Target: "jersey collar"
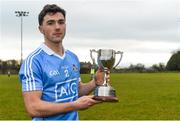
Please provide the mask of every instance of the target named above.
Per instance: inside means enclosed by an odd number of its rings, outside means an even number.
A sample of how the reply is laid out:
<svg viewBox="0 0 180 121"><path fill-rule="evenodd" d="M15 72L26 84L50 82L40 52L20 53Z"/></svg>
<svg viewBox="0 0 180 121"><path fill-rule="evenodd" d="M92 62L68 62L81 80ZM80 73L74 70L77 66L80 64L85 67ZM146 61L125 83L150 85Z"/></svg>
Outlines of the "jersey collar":
<svg viewBox="0 0 180 121"><path fill-rule="evenodd" d="M51 49L46 45L43 43L42 43L40 47L40 49L41 47L43 51L49 55L53 55L58 57L59 58L64 59L66 51L64 48L64 52L63 56L61 56L57 54Z"/></svg>

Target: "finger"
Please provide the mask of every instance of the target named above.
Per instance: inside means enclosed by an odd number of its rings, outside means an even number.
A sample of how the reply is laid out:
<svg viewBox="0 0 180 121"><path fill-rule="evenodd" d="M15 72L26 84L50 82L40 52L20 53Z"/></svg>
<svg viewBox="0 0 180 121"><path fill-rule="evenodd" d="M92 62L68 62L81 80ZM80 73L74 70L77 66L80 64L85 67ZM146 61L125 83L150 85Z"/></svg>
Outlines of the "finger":
<svg viewBox="0 0 180 121"><path fill-rule="evenodd" d="M99 102L97 102L97 101L93 99L94 95L90 95L86 96L86 98L87 99L89 103L87 105L91 106Z"/></svg>
<svg viewBox="0 0 180 121"><path fill-rule="evenodd" d="M93 105L99 103L103 102L98 100L92 99L91 99L92 106Z"/></svg>
<svg viewBox="0 0 180 121"><path fill-rule="evenodd" d="M106 78L110 78L110 75L106 75Z"/></svg>
<svg viewBox="0 0 180 121"><path fill-rule="evenodd" d="M95 103L102 103L102 101L96 100L95 99Z"/></svg>
<svg viewBox="0 0 180 121"><path fill-rule="evenodd" d="M110 73L109 69L107 72L106 70L106 74L110 74Z"/></svg>
<svg viewBox="0 0 180 121"><path fill-rule="evenodd" d="M85 97L92 98L93 100L94 95L89 95Z"/></svg>
<svg viewBox="0 0 180 121"><path fill-rule="evenodd" d="M106 75L106 78L107 80L110 79L110 75Z"/></svg>

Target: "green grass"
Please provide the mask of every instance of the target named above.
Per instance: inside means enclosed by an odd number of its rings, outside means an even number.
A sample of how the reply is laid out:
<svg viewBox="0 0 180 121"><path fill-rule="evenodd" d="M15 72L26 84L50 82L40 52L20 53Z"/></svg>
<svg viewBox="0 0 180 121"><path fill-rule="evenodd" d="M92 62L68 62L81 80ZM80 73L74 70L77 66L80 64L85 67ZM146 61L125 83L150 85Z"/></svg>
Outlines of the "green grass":
<svg viewBox="0 0 180 121"><path fill-rule="evenodd" d="M18 78L18 76L15 76L7 77L7 75L1 75L0 78L0 119L11 119L15 120L26 119L31 119L27 114L25 110L21 91L21 87Z"/></svg>
<svg viewBox="0 0 180 121"><path fill-rule="evenodd" d="M180 74L178 73L152 73L148 74L142 73L129 73L125 74L111 74L111 84L116 90L119 101L118 103L103 103L99 105L97 105L88 110L80 112L80 119L103 119L110 120L108 119L114 120L119 119L138 120L142 119L151 120L176 119L176 120L180 119ZM82 77L85 78L86 80L86 77Z"/></svg>
<svg viewBox="0 0 180 121"><path fill-rule="evenodd" d="M111 74L111 85L116 89L117 97L119 98L119 102L115 103L101 103L92 107L87 110L79 111L79 116L81 120L97 120L95 119L104 120L126 120L124 119L133 120L142 120L140 119L149 120L180 120L180 73L123 73L121 74ZM23 100L21 94L21 88L17 76L12 76L9 78L6 76L0 76L0 119L31 119L26 113L24 107ZM82 80L85 82L89 80L90 75L82 75Z"/></svg>

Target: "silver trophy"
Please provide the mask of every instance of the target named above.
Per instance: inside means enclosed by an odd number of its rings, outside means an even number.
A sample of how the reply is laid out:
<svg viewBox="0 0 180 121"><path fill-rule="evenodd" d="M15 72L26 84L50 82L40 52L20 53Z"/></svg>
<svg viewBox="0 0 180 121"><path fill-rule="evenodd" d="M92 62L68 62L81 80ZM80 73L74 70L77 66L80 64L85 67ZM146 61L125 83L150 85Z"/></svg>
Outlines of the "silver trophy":
<svg viewBox="0 0 180 121"><path fill-rule="evenodd" d="M93 64L96 64L96 61L95 60L97 60L97 64L99 68L103 69L104 73L105 73L104 78L104 82L101 86L97 86L95 89L94 94L94 99L104 101L110 102L114 102L118 101L118 98L116 97L116 93L114 88L110 86L109 82L110 80L106 78L107 71L118 66L121 60L122 60L123 52L119 51L116 52L115 50L111 49L99 49L98 51L94 49L93 49L91 50L90 51L90 56L93 62ZM120 54L120 56L119 60L115 66L115 64L116 54ZM93 57L93 53L94 51L97 55L97 59L96 59Z"/></svg>

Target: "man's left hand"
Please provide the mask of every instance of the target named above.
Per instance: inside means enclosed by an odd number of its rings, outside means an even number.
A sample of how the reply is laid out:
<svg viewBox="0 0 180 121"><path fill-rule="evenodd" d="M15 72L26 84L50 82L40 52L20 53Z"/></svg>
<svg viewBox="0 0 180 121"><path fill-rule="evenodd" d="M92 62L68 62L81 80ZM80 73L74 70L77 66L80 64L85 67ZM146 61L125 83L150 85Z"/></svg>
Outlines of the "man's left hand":
<svg viewBox="0 0 180 121"><path fill-rule="evenodd" d="M109 77L111 77L109 75L110 71L109 70L107 71L103 71L102 69L98 69L95 75L95 82L96 86L98 86L103 85L105 80L109 81ZM105 76L105 72L106 74L106 79Z"/></svg>

